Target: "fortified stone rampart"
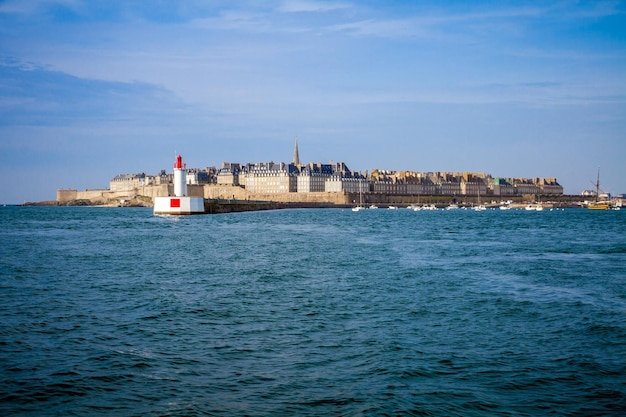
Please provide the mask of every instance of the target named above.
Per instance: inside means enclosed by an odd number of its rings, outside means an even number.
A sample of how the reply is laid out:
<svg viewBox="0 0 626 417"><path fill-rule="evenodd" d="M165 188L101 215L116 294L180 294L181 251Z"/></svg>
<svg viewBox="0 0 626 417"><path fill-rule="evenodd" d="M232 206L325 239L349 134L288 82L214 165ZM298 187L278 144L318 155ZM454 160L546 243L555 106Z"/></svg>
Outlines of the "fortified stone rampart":
<svg viewBox="0 0 626 417"><path fill-rule="evenodd" d="M77 189L58 189L57 192L56 201L61 203L65 203L77 199Z"/></svg>
<svg viewBox="0 0 626 417"><path fill-rule="evenodd" d="M139 189L131 190L112 191L108 189L97 189L78 191L74 189L68 190L57 190L57 202L63 204L79 201L86 204L97 205L119 205L126 204L134 200L140 199L142 205L149 205L155 196L167 195L168 189L168 185L158 185L160 186L140 187Z"/></svg>
<svg viewBox="0 0 626 417"><path fill-rule="evenodd" d="M347 194L343 192L322 192L296 193L291 192L287 193L254 193L249 195L251 200L269 201L289 203L326 203L342 205L349 204L349 200L347 198Z"/></svg>
<svg viewBox="0 0 626 417"><path fill-rule="evenodd" d="M104 202L111 198L114 198L116 192L112 192L107 189L96 189L92 190L88 190L82 191L77 193L77 199L89 200L94 201L100 202Z"/></svg>
<svg viewBox="0 0 626 417"><path fill-rule="evenodd" d="M149 186L140 187L134 191L133 195L140 195L152 198L157 197L164 196L168 196L170 191L173 193L173 185L169 184L163 184L159 185ZM129 194L128 190L126 193Z"/></svg>
<svg viewBox="0 0 626 417"><path fill-rule="evenodd" d="M266 201L298 203L318 203L347 204L348 201L345 193L341 192L334 193L326 192L296 193L292 192L280 193L251 193L239 186L215 185L204 185L204 198L209 199L234 200L243 201Z"/></svg>
<svg viewBox="0 0 626 417"><path fill-rule="evenodd" d="M187 187L187 196L192 197L199 197L204 198L204 185L188 184Z"/></svg>
<svg viewBox="0 0 626 417"><path fill-rule="evenodd" d="M204 193L204 198L209 199L222 199L226 200L230 199L241 200L251 200L251 193L250 193L242 187L229 185L205 185L203 189Z"/></svg>
<svg viewBox="0 0 626 417"><path fill-rule="evenodd" d="M173 184L162 184L151 186L143 186L131 189L118 190L114 191L107 189L98 189L79 191L75 189L61 189L57 190L57 202L63 204L70 203L74 201L81 201L96 205L117 205L124 204L137 199L141 199L143 204L148 205L153 201L155 197L162 197L174 194ZM187 185L187 195L193 197L204 197L205 191L203 185Z"/></svg>
<svg viewBox="0 0 626 417"><path fill-rule="evenodd" d="M193 197L201 197L208 200L236 201L240 203L246 201L305 204L355 205L362 198L363 204L396 205L401 206L413 204L431 204L446 205L451 202L462 204L474 204L478 201L476 197L471 196L425 195L399 195L379 193L364 193L360 197L358 193L336 192L321 192L299 193L292 192L278 193L251 193L241 186L219 185L211 184L209 185L187 185L187 195ZM103 205L152 205L155 197L164 197L173 194L173 185L163 184L152 186L142 186L132 190L116 191L105 189L78 191L74 189L63 189L57 190L57 203L64 204L78 202L82 204ZM520 195L522 196L508 196L507 200L520 201L556 200L559 196ZM501 198L486 194L481 200L487 203Z"/></svg>

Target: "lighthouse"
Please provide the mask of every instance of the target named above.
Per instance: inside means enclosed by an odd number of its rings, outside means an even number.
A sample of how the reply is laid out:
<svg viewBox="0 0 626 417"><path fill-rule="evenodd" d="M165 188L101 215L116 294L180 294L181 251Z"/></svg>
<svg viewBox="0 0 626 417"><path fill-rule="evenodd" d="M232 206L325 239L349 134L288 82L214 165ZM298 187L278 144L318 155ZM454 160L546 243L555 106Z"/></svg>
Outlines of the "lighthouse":
<svg viewBox="0 0 626 417"><path fill-rule="evenodd" d="M182 156L179 154L176 159L174 166L174 195L177 197L182 197L187 196L187 190L186 177L187 173L186 164L182 164Z"/></svg>
<svg viewBox="0 0 626 417"><path fill-rule="evenodd" d="M186 179L187 173L186 164L183 163L180 153L176 158L174 165L173 177L174 195L165 197L155 197L154 202L154 214L165 215L177 215L200 214L204 213L204 197L192 197L188 196Z"/></svg>

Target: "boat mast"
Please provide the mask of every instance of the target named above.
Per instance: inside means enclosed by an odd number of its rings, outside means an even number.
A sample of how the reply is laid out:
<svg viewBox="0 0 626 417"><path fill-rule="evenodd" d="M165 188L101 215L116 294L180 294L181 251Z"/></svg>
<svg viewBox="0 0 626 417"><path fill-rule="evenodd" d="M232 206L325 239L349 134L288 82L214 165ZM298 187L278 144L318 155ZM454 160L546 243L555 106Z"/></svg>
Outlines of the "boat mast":
<svg viewBox="0 0 626 417"><path fill-rule="evenodd" d="M363 203L362 194L362 180L360 177L358 180L359 196L359 203L358 207L362 207Z"/></svg>
<svg viewBox="0 0 626 417"><path fill-rule="evenodd" d="M596 202L600 201L599 200L600 180L599 182L599 168L597 173L596 190Z"/></svg>

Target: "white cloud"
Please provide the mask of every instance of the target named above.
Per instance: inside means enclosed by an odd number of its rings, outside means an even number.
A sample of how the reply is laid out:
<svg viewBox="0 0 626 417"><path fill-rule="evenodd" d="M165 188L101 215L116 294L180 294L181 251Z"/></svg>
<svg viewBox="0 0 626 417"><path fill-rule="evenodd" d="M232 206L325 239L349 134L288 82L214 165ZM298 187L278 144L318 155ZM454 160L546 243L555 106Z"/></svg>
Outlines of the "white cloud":
<svg viewBox="0 0 626 417"><path fill-rule="evenodd" d="M619 14L625 14L612 1L586 7L571 7L567 5L558 5L539 7L515 7L485 10L478 8L462 14L449 9L432 9L422 12L415 12L405 17L374 17L353 21L349 21L327 26L327 30L333 32L343 32L357 36L369 36L391 38L407 38L405 37L446 39L455 38L460 32L464 35L498 32L502 33L506 25L517 28L516 32L521 35L528 20L542 19L546 18L555 19L592 19Z"/></svg>
<svg viewBox="0 0 626 417"><path fill-rule="evenodd" d="M48 7L58 5L74 9L80 8L82 2L79 0L8 0L0 3L0 13L8 14L29 15L37 13Z"/></svg>
<svg viewBox="0 0 626 417"><path fill-rule="evenodd" d="M262 13L234 10L224 10L216 17L202 18L191 20L192 27L206 30L217 31L228 31L248 33L269 33L283 30L273 23L270 16Z"/></svg>
<svg viewBox="0 0 626 417"><path fill-rule="evenodd" d="M351 8L352 6L347 3L309 0L286 0L277 10L281 12L288 13L313 12L326 12L335 10Z"/></svg>
<svg viewBox="0 0 626 417"><path fill-rule="evenodd" d="M417 28L413 19L395 20L379 20L369 19L360 21L338 24L327 27L328 30L334 32L344 32L359 36L369 36L392 37L411 36L416 34Z"/></svg>

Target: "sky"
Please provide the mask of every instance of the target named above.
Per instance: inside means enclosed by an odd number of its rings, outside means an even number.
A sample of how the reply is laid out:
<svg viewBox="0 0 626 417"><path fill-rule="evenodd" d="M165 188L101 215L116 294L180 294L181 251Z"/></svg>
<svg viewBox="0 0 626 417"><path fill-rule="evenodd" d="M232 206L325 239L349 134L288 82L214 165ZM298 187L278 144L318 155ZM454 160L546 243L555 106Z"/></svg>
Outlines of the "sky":
<svg viewBox="0 0 626 417"><path fill-rule="evenodd" d="M626 194L626 3L622 1L528 1L244 0L240 1L100 0L0 0L0 203L11 204L55 199L57 188L106 189L117 174L171 172L176 154L181 153L188 167L221 166L221 162L291 162L296 138L301 162L345 162L352 171L390 170L484 172L497 177L556 177L568 195L592 189L599 171L602 191Z"/></svg>

